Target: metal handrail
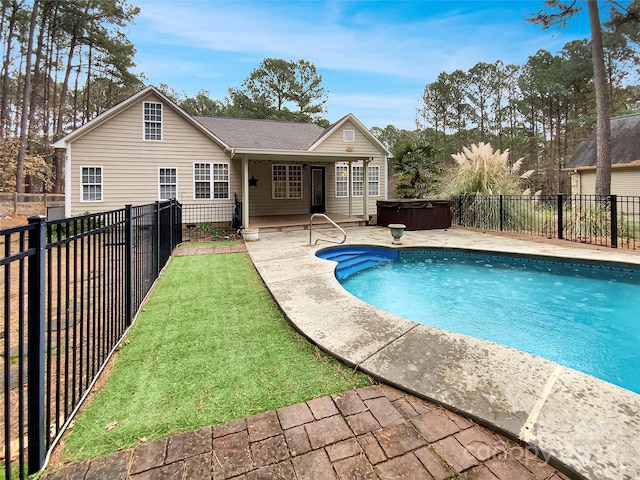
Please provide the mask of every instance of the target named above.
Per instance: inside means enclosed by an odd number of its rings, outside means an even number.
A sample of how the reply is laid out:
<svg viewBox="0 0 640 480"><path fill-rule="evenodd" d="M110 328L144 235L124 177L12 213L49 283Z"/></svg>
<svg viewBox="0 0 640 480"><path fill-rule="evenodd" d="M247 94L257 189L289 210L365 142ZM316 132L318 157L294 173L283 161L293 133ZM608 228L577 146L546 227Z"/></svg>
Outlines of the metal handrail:
<svg viewBox="0 0 640 480"><path fill-rule="evenodd" d="M336 223L330 218L326 215L321 213L315 213L310 216L309 231L309 245L312 245L312 234L313 219L318 216L324 217L326 219L334 226L341 231L343 235L343 239L339 242L334 240L329 240L320 238L316 239L316 241L313 245L317 245L318 241L323 241L331 243L339 244L343 244L346 240L347 235L344 229L343 229Z"/></svg>

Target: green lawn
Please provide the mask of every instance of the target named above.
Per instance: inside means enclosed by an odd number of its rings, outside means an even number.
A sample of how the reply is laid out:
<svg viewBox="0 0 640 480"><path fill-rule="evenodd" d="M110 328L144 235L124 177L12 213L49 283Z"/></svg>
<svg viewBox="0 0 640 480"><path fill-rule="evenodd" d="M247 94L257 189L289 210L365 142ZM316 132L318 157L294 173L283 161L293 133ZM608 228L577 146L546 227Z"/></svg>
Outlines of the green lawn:
<svg viewBox="0 0 640 480"><path fill-rule="evenodd" d="M109 380L88 408L78 418L66 443L62 460L79 460L134 446L143 438L149 440L278 408L336 392L372 384L367 376L353 371L321 352L291 328L275 304L245 253L173 257L161 277L127 337L128 342L120 349Z"/></svg>

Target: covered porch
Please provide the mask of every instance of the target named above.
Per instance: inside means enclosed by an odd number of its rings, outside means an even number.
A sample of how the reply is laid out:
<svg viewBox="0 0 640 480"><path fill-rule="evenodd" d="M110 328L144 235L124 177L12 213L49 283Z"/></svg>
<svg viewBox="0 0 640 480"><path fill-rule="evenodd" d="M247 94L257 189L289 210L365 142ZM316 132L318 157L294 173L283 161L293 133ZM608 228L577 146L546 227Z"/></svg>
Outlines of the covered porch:
<svg viewBox="0 0 640 480"><path fill-rule="evenodd" d="M308 230L312 214L307 214L274 215L264 216L251 216L249 220L251 228L259 229L260 232L278 232L300 230ZM323 213L341 227L362 226L366 224L365 220L359 217L330 212ZM322 216L316 216L313 221L313 225L324 227L331 226L330 222Z"/></svg>
<svg viewBox="0 0 640 480"><path fill-rule="evenodd" d="M242 204L242 225L244 230L277 231L308 229L312 212L323 213L341 226L364 225L372 212L370 205L368 167L374 158L369 154L355 154L351 152L329 153L290 151L261 151L250 149L235 149L231 158L240 161ZM347 194L336 200L335 185L335 167L337 163L344 164L350 173L354 163L362 164L361 195L354 196L350 187ZM276 195L276 174L271 170L274 165L285 171L289 168L297 168L293 177L288 176L285 182L278 178L279 183L288 183L285 195L284 190ZM325 218L317 217L313 224L330 224ZM348 179L349 185L352 179L349 175Z"/></svg>

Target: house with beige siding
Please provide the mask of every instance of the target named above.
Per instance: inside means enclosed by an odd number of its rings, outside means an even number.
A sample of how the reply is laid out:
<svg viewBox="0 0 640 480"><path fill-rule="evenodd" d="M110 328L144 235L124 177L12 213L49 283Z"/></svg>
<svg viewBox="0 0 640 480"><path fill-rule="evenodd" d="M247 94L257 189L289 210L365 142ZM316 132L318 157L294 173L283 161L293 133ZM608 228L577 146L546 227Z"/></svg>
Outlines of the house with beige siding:
<svg viewBox="0 0 640 480"><path fill-rule="evenodd" d="M353 114L347 115L326 129L313 124L234 118L214 118L189 115L153 86L149 86L56 142L53 147L65 150L65 212L67 216L118 209L127 204L139 205L174 198L183 204L212 205L242 200L243 228L250 228L252 218L276 215L294 215L329 212L367 220L376 212L376 201L387 199L387 161L390 153Z"/></svg>
<svg viewBox="0 0 640 480"><path fill-rule="evenodd" d="M611 176L611 193L620 196L640 196L640 114L611 118L611 127L612 169ZM595 192L597 136L595 131L580 146L566 165L565 170L571 174L571 190L573 194L593 195Z"/></svg>

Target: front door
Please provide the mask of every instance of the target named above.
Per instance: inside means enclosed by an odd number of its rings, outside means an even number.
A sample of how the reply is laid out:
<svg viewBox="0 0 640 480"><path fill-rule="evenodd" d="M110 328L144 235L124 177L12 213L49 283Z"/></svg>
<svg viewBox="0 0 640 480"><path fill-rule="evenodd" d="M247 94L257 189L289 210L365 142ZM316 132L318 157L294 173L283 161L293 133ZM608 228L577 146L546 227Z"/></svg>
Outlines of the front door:
<svg viewBox="0 0 640 480"><path fill-rule="evenodd" d="M310 175L311 185L310 189L311 193L311 213L321 213L325 211L325 167L317 166L311 166L310 171Z"/></svg>

